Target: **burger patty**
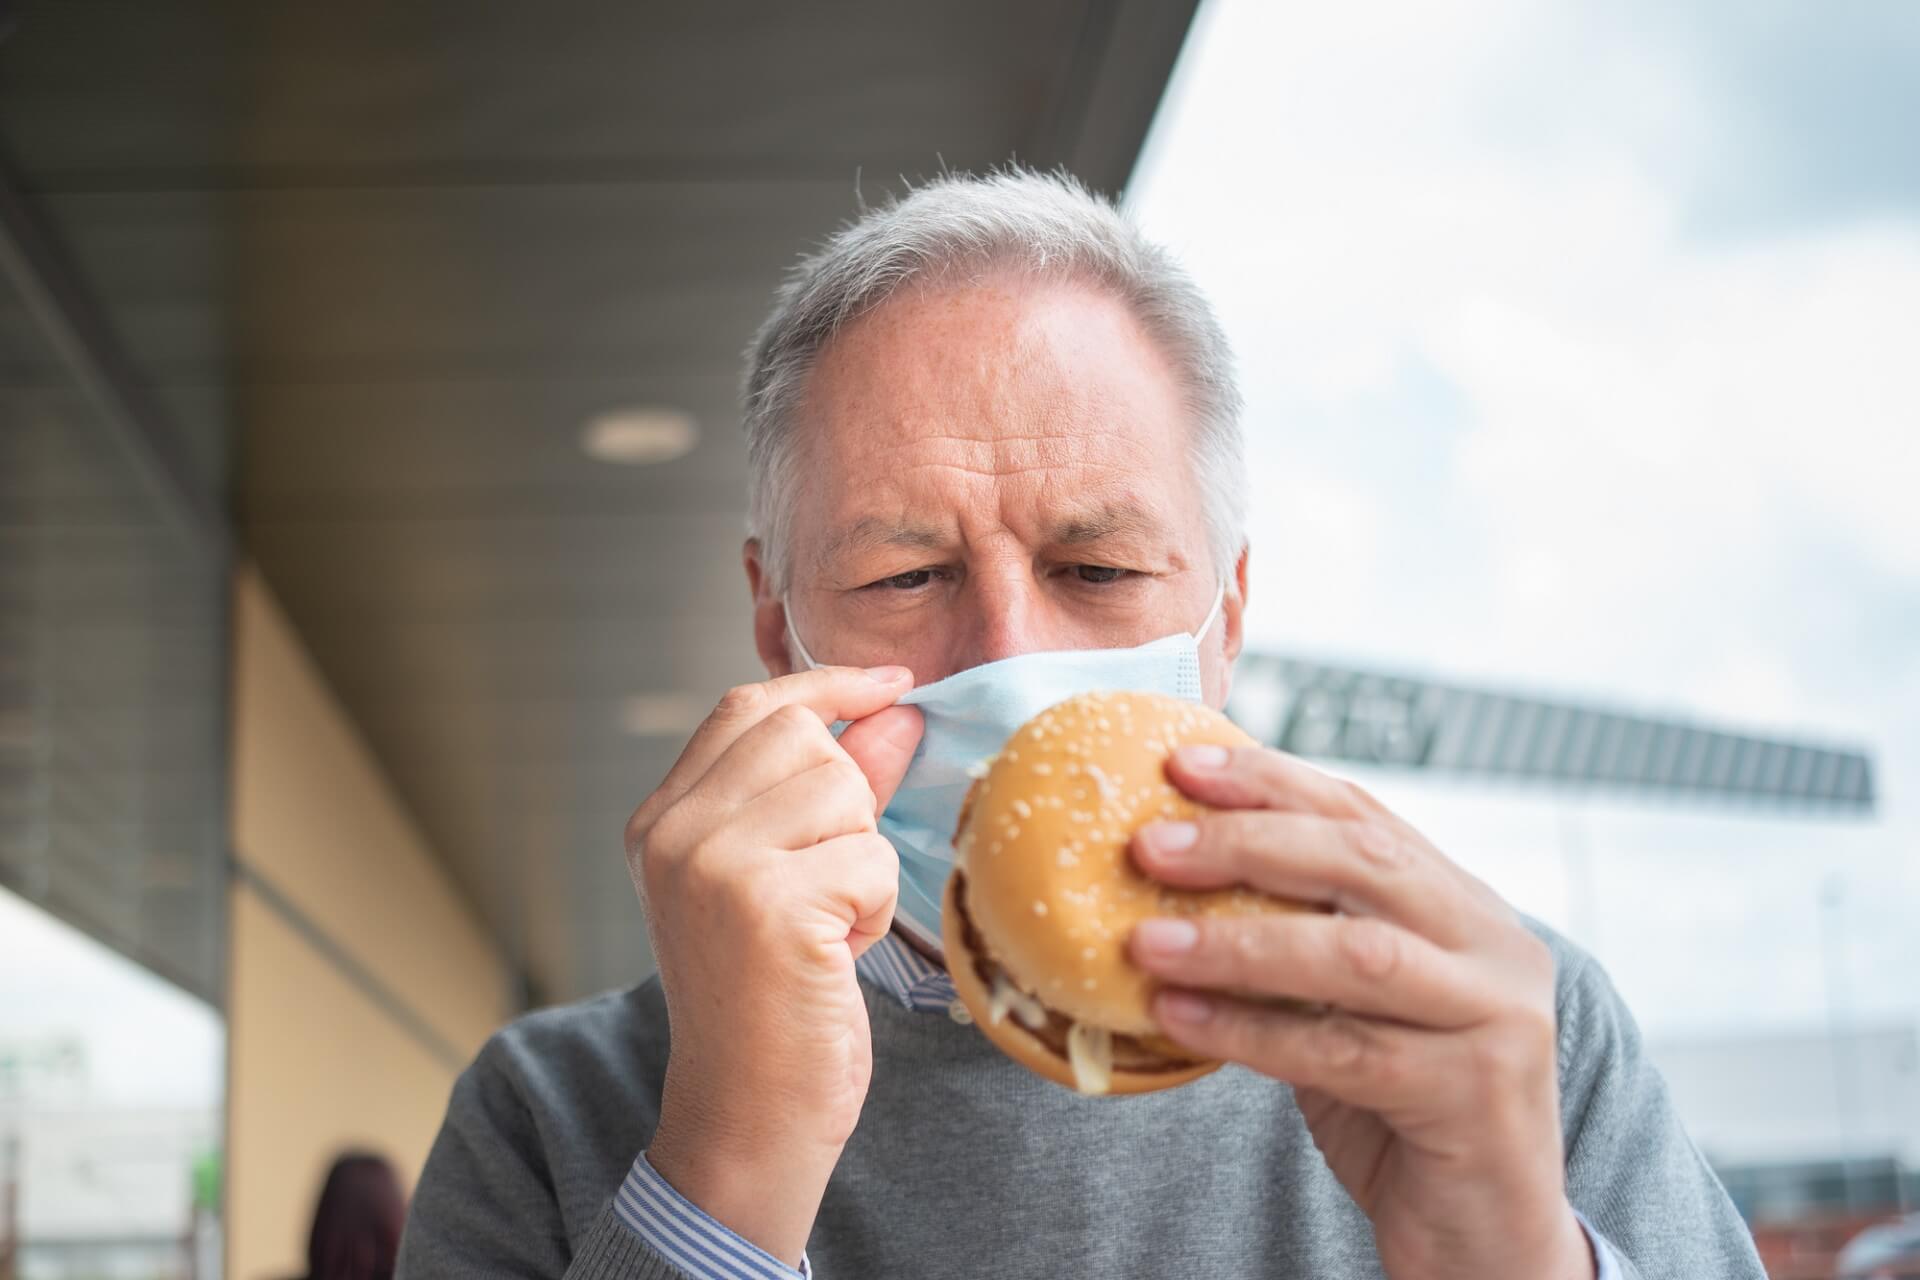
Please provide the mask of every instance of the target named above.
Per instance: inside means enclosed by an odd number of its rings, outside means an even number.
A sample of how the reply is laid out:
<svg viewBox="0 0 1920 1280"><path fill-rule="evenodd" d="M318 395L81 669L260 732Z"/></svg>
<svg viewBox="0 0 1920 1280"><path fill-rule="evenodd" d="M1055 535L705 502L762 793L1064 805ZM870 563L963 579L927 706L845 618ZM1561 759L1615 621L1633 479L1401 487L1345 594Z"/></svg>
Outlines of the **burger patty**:
<svg viewBox="0 0 1920 1280"><path fill-rule="evenodd" d="M1132 1035L1116 1032L1111 1034L1112 1066L1116 1069L1142 1073L1184 1070L1202 1064L1203 1059L1182 1056ZM966 883L964 875L957 873L958 877L954 899L959 911L963 940L972 957L975 971L986 990L991 993L1002 975L1012 982L1012 976L991 957L967 910ZM1068 1057L1067 1039L1075 1022L1034 996L1047 1015L1044 1025L1036 1029L1023 1021L1018 1024L1063 1060ZM1012 984L1024 992L1017 982Z"/></svg>

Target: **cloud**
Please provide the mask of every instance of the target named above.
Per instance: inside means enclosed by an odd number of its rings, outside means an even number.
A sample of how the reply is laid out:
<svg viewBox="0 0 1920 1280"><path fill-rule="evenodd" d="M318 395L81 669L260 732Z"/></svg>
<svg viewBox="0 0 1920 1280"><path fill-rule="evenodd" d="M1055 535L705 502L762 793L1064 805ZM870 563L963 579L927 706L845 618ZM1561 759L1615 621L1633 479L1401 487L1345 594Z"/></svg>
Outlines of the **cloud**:
<svg viewBox="0 0 1920 1280"><path fill-rule="evenodd" d="M1387 776L1378 785L1437 825L1446 849L1555 922L1594 926L1598 945L1646 1020L1667 1027L1818 1021L1827 996L1815 900L1835 872L1846 886L1845 988L1860 1015L1920 1017L1907 975L1920 969L1920 643L1920 359L1920 156L1902 135L1914 112L1880 113L1920 93L1897 51L1920 43L1920 16L1901 5L1789 16L1744 6L1532 5L1502 0L1305 7L1213 0L1189 46L1135 182L1135 212L1179 253L1218 306L1244 367L1256 491L1251 640L1823 738L1861 738L1880 752L1883 817L1867 825L1594 802L1578 808L1595 856L1591 903L1558 864L1568 801Z"/></svg>

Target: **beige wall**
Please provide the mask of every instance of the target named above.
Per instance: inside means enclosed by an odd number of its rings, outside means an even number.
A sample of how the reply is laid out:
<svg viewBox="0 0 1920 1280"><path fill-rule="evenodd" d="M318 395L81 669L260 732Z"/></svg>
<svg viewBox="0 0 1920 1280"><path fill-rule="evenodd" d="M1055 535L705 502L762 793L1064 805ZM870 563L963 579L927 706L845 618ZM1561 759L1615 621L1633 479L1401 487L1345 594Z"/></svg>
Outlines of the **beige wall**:
<svg viewBox="0 0 1920 1280"><path fill-rule="evenodd" d="M507 1014L505 966L436 860L255 571L245 568L235 575L232 836L240 867L232 892L229 998L230 1075L228 1092L227 1263L229 1280L257 1280L300 1273L313 1196L332 1154L351 1144L387 1152L411 1186L434 1136L456 1071Z"/></svg>

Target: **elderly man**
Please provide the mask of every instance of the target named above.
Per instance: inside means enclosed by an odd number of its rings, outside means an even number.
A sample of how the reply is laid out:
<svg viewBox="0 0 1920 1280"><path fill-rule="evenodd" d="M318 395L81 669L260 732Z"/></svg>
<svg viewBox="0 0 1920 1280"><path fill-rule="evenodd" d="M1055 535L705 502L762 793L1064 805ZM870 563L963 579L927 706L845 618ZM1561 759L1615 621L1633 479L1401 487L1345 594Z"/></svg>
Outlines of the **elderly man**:
<svg viewBox="0 0 1920 1280"><path fill-rule="evenodd" d="M1168 765L1177 785L1224 810L1204 822L1143 827L1131 850L1144 871L1180 885L1245 883L1338 906L1338 915L1142 926L1131 954L1166 984L1155 1013L1173 1039L1235 1065L1183 1088L1129 1099L1086 1099L1025 1072L954 1016L925 869L940 853L888 840L888 802L934 744L903 694L964 671L986 691L1014 670L1064 697L1081 690L1071 652L1141 649L1185 632L1208 704L1225 703L1246 607L1245 478L1231 355L1206 303L1181 270L1112 208L1063 178L1018 172L944 179L859 219L797 268L754 346L746 385L751 521L743 556L766 681L729 691L628 826L628 860L647 913L661 975L633 990L527 1016L496 1035L459 1082L415 1199L401 1258L404 1277L723 1277L1390 1276L1397 1280L1701 1280L1762 1275L1742 1222L1675 1117L1628 1013L1593 960L1509 907L1366 793L1270 750L1190 751ZM1291 1007L1226 992L1298 997Z"/></svg>

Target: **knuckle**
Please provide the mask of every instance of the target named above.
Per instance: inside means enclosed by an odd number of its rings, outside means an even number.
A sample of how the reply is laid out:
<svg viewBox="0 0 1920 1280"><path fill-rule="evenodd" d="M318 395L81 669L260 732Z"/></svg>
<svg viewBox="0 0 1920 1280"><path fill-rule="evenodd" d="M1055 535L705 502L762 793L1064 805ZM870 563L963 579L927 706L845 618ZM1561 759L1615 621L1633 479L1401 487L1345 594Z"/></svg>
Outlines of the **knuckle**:
<svg viewBox="0 0 1920 1280"><path fill-rule="evenodd" d="M765 714L770 697L765 683L751 683L732 687L724 693L716 706L714 715L720 719L732 721L757 720Z"/></svg>
<svg viewBox="0 0 1920 1280"><path fill-rule="evenodd" d="M841 752L824 765L833 786L851 800L856 800L870 805L873 799L872 789L864 773L850 757Z"/></svg>
<svg viewBox="0 0 1920 1280"><path fill-rule="evenodd" d="M1260 932L1248 921L1234 921L1226 931L1221 954L1231 977L1244 980L1252 978L1261 973L1267 961L1267 948Z"/></svg>
<svg viewBox="0 0 1920 1280"><path fill-rule="evenodd" d="M820 727L819 718L804 706L788 702L772 710L763 718L784 734L803 734L810 727Z"/></svg>
<svg viewBox="0 0 1920 1280"><path fill-rule="evenodd" d="M889 875L897 874L899 863L898 854L891 842L874 830L855 833L857 857L854 861L860 868L877 873L884 872Z"/></svg>
<svg viewBox="0 0 1920 1280"><path fill-rule="evenodd" d="M1372 982L1381 982L1391 978L1401 965L1404 949L1400 933L1387 922L1372 917L1349 917L1338 931L1339 948L1348 966L1359 976Z"/></svg>
<svg viewBox="0 0 1920 1280"><path fill-rule="evenodd" d="M1371 815L1385 813L1384 808L1371 793L1359 784L1349 780L1342 779L1340 783L1340 794L1346 805L1356 812Z"/></svg>
<svg viewBox="0 0 1920 1280"><path fill-rule="evenodd" d="M832 818L843 819L861 811L870 817L873 806L872 792L858 766L845 758L826 760L810 769L807 784L817 804Z"/></svg>
<svg viewBox="0 0 1920 1280"><path fill-rule="evenodd" d="M1237 810L1222 810L1205 816L1198 822L1194 853L1228 863L1238 862L1243 854L1259 846L1263 814L1257 811Z"/></svg>
<svg viewBox="0 0 1920 1280"><path fill-rule="evenodd" d="M684 890L687 873L692 863L692 852L685 844L676 842L678 834L671 825L675 811L670 810L643 839L635 853L633 863L641 890L650 899L678 897Z"/></svg>
<svg viewBox="0 0 1920 1280"><path fill-rule="evenodd" d="M876 828L873 799L870 794L864 795L850 787L840 787L835 790L830 830L823 834L823 839L849 834L859 833Z"/></svg>
<svg viewBox="0 0 1920 1280"><path fill-rule="evenodd" d="M1374 1047L1367 1031L1350 1015L1337 1010L1321 1016L1316 1023L1311 1039L1312 1055L1326 1071L1350 1075L1371 1069Z"/></svg>
<svg viewBox="0 0 1920 1280"><path fill-rule="evenodd" d="M686 823L678 808L674 807L667 810L649 824L643 824L637 816L628 823L628 842L631 855L643 865L652 868L662 863L679 845L679 837Z"/></svg>
<svg viewBox="0 0 1920 1280"><path fill-rule="evenodd" d="M647 804L643 804L626 821L623 831L623 843L630 862L643 857L649 834L655 825Z"/></svg>
<svg viewBox="0 0 1920 1280"><path fill-rule="evenodd" d="M1349 842L1369 863L1382 870L1394 870L1405 866L1410 856L1405 840L1389 823L1374 817L1350 820L1347 826Z"/></svg>

